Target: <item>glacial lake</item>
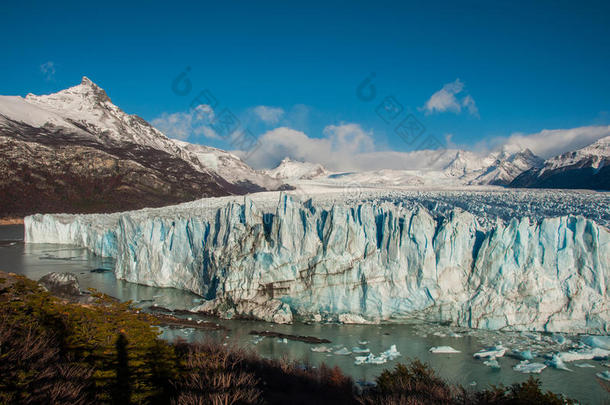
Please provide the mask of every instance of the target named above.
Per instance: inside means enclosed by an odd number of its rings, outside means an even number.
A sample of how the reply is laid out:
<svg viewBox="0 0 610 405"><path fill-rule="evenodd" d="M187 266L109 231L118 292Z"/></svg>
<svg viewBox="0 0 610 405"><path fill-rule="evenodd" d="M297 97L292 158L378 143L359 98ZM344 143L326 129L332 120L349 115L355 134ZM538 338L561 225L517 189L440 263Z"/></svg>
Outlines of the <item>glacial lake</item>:
<svg viewBox="0 0 610 405"><path fill-rule="evenodd" d="M213 338L228 344L250 348L265 357L276 358L284 357L318 365L323 362L332 367L337 366L356 380L371 381L385 369L391 369L399 362L417 358L428 363L444 378L469 388L478 389L500 384L508 385L526 380L529 376L513 370L520 360L507 356L498 359L501 369L494 369L484 365L483 360L473 359L473 354L486 347L501 343L510 349L527 350L543 354L563 349L555 342L557 337L545 334L526 334L515 332L497 332L474 330L424 323L372 325L310 324L278 325L254 321L230 320L202 317L225 326L230 330L209 331L196 329L164 329L162 337L171 340L178 337L191 341ZM95 256L85 249L66 245L42 244L23 244L23 226L12 226L0 226L0 270L21 274L36 280L50 272L73 272L78 278L82 289L93 288L124 301L132 299L137 306L146 307L154 304L168 308L189 309L199 304L200 296L174 289L143 286L115 279L113 271L114 260ZM564 394L583 403L594 404L610 402L610 395L599 384L596 374L610 369L610 361L585 360L567 363L572 372L548 367L534 377L541 379L544 389ZM248 333L253 330L268 330L287 334L312 336L329 339L332 343L325 344L332 352L315 352L310 349L319 346L289 340L285 342L276 338L258 339ZM376 355L389 349L394 344L402 356L382 364L369 364L355 365L355 354L342 355L334 353L345 347L350 352L354 347L367 348ZM453 354L432 354L429 349L435 346L451 346L461 352ZM577 343L579 336L561 335ZM536 357L534 361L544 363L544 358ZM91 272L96 269L108 270Z"/></svg>

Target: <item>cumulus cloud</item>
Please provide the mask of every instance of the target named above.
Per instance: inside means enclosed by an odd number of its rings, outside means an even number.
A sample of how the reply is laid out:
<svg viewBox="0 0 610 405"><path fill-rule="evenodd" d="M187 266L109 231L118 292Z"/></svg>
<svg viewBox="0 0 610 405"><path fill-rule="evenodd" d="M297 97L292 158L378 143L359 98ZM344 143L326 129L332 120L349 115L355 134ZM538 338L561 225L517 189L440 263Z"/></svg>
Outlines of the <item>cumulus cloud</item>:
<svg viewBox="0 0 610 405"><path fill-rule="evenodd" d="M281 108L261 105L254 108L253 111L258 118L262 121L268 124L277 124L280 120L284 114L284 110Z"/></svg>
<svg viewBox="0 0 610 405"><path fill-rule="evenodd" d="M453 82L445 84L441 89L432 95L421 109L427 114L447 112L452 112L459 115L463 110L474 116L478 116L478 109L474 100L471 95L467 94L464 88L464 83L458 78Z"/></svg>
<svg viewBox="0 0 610 405"><path fill-rule="evenodd" d="M442 167L454 154L445 152L441 150L428 150L409 152L402 152L387 150L377 150L372 133L363 129L360 125L352 123L337 125L329 125L323 131L324 137L320 138L309 137L304 132L285 127L277 128L267 132L259 138L260 148L248 156L248 163L256 168L269 168L277 166L281 160L287 157L295 160L319 163L331 170L342 171L357 171L387 169L403 170L408 169L429 169ZM239 156L246 156L246 152L235 151Z"/></svg>
<svg viewBox="0 0 610 405"><path fill-rule="evenodd" d="M53 80L56 72L55 65L53 61L49 61L39 66L40 71L43 75L47 81Z"/></svg>
<svg viewBox="0 0 610 405"><path fill-rule="evenodd" d="M202 104L187 112L167 113L162 113L161 116L152 120L151 124L169 137L181 140L186 140L192 136L197 136L201 135L209 139L220 139L220 137L209 125L213 120L215 116L214 111L209 105Z"/></svg>
<svg viewBox="0 0 610 405"><path fill-rule="evenodd" d="M502 148L509 152L515 152L528 148L535 154L546 159L567 152L582 148L594 142L603 137L610 136L610 126L585 126L569 129L565 129L543 130L539 132L531 134L515 133L507 137L502 137L494 139L486 145L489 148Z"/></svg>

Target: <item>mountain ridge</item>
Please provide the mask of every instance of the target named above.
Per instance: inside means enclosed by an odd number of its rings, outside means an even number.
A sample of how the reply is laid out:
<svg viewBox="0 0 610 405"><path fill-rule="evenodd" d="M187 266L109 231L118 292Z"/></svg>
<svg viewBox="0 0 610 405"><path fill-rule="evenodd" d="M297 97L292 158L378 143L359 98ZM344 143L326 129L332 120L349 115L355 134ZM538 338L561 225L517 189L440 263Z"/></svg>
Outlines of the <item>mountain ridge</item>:
<svg viewBox="0 0 610 405"><path fill-rule="evenodd" d="M195 154L177 144L137 115L129 115L113 104L105 91L84 76L80 84L50 95L0 96L0 169L5 175L0 182L0 216L21 216L38 212L67 212L72 213L111 212L179 203L204 197L247 193L266 190L264 186L246 181L235 183L227 180L218 172L202 164ZM281 184L270 182L279 188Z"/></svg>

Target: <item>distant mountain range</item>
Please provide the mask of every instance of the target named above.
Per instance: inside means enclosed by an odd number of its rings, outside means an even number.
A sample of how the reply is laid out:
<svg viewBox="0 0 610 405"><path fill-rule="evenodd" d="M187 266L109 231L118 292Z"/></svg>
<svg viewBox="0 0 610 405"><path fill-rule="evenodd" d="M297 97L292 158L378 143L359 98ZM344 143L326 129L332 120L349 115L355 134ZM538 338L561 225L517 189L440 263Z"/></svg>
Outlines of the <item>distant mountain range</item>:
<svg viewBox="0 0 610 405"><path fill-rule="evenodd" d="M167 205L209 196L219 196L285 188L282 183L250 168L237 157L220 150L181 143L170 139L138 116L127 114L113 104L105 92L85 76L80 84L54 94L40 96L29 94L24 98L16 96L0 96L0 171L4 174L0 180L0 216L19 216L37 212L108 212Z"/></svg>
<svg viewBox="0 0 610 405"><path fill-rule="evenodd" d="M547 160L543 164L522 172L510 183L510 187L522 187L585 189L610 190L610 136L601 139L588 146L575 151L565 153Z"/></svg>
<svg viewBox="0 0 610 405"><path fill-rule="evenodd" d="M436 165L431 170L382 170L359 172L331 172L318 163L301 162L286 158L276 168L268 170L254 170L234 154L214 148L170 139L138 116L127 114L113 104L103 89L84 76L80 85L49 95L0 96L0 201L0 217L25 215L37 212L110 212L166 205L205 197L288 189L302 181L319 181L334 186L359 184L391 187L433 185L449 186L496 185L512 187L571 188L610 190L610 136L581 149L544 160L525 149L515 153L502 150L483 156L464 150L423 151Z"/></svg>
<svg viewBox="0 0 610 405"><path fill-rule="evenodd" d="M463 150L449 150L429 151L432 156L431 160L437 162L431 170L397 170L389 169L370 171L342 172L332 172L317 164L284 159L277 168L265 171L271 177L293 183L303 180L315 180L336 185L348 184L352 187L356 184L378 186L400 187L427 186L461 186L492 185L519 188L553 188L610 190L610 136L581 149L544 160L527 149L512 153L505 150L493 152L486 156Z"/></svg>

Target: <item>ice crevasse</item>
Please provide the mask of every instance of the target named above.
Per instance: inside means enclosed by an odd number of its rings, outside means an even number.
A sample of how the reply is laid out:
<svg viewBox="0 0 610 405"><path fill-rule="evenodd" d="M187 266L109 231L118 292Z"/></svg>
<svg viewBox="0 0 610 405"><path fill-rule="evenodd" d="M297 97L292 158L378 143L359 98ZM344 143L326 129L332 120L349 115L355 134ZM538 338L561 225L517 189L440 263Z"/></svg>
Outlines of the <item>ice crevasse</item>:
<svg viewBox="0 0 610 405"><path fill-rule="evenodd" d="M300 202L282 193L274 208L262 209L247 197L204 212L183 210L173 215L170 208L105 215L36 215L25 218L26 243L66 243L85 247L97 254L116 258L115 276L130 282L189 290L203 296L207 301L196 309L228 317L242 315L280 323L291 322L294 317L316 320L336 320L341 316L371 322L417 318L476 328L551 331L608 334L610 314L608 295L610 257L610 231L591 220L576 215L535 220L526 217L497 222L492 228L482 228L471 213L458 209L445 216L435 216L423 207L408 209L399 203L375 202L321 206L312 201Z"/></svg>

